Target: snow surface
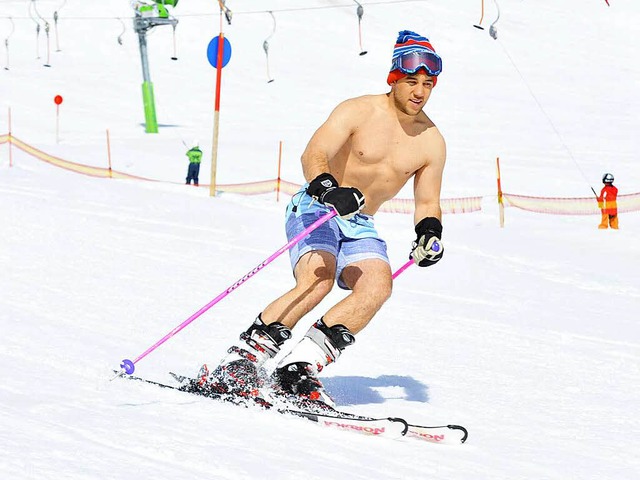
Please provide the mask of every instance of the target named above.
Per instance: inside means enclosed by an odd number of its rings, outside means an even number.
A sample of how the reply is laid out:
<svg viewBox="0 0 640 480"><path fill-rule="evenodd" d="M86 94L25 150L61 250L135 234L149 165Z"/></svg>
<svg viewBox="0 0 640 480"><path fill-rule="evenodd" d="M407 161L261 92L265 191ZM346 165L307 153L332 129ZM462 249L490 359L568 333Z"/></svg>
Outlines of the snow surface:
<svg viewBox="0 0 640 480"><path fill-rule="evenodd" d="M240 183L276 178L279 140L283 142L282 178L302 183L299 156L311 134L339 101L355 95L383 92L392 45L398 30L411 29L429 36L444 59L444 70L426 108L445 136L449 150L442 197L485 195L482 212L444 217L446 254L441 264L427 270L411 267L396 280L394 296L325 377L326 386L344 410L377 416L399 416L425 424L459 423L469 428L469 441L461 446L438 446L405 439L384 440L321 428L309 422L220 404L109 377L123 358L134 358L287 242L282 223L286 197L223 195L210 199L207 189L180 186L187 171L184 142L198 138L206 154L200 181L209 179L216 74L205 57L206 45L220 30L217 2L198 0L178 4L177 62L169 26L156 28L149 36L150 63L161 133L144 134L139 51L127 1L37 0L38 11L51 24L50 69L42 66L47 56L44 30L38 41L26 0L3 0L0 38L10 34L10 69L0 71L0 134L8 130L6 111L11 106L14 136L62 159L106 167L106 128L110 131L113 168L164 182L121 181L93 178L55 168L14 149L10 168L7 144L0 146L0 364L0 478L7 479L483 479L640 479L638 448L640 391L640 274L639 213L621 214L619 231L598 231L596 216L551 216L506 209L506 228L499 228L495 196L495 158L500 156L504 191L537 196L589 196L606 170L615 174L621 193L640 192L639 146L640 71L637 27L640 3L632 0L529 1L501 0L497 41L487 31L497 15L496 2L485 2L484 31L473 28L481 14L478 0L363 2L362 39L367 55L359 56L356 4L345 0L226 1L234 13L232 25L223 26L234 53L223 74L217 182ZM168 370L193 374L203 361L213 363L265 305L293 283L286 253L138 364L137 374L161 380ZM396 269L405 262L413 235L411 215L378 214L377 223ZM344 293L337 291L299 324L299 335ZM276 80L269 84L262 42L273 32L270 11L275 13L276 31L269 41L270 74ZM54 95L61 94L59 143L56 139ZM59 8L57 53L52 17ZM125 25L122 46L116 41Z"/></svg>

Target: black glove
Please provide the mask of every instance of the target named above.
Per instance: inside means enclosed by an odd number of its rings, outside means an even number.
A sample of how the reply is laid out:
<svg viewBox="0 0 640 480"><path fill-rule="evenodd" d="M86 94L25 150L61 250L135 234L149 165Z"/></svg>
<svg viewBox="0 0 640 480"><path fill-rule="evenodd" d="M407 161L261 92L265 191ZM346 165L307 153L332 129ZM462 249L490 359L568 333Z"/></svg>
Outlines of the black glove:
<svg viewBox="0 0 640 480"><path fill-rule="evenodd" d="M309 183L306 192L315 199L326 206L333 207L341 218L349 219L359 212L365 206L365 199L363 194L357 188L351 187L340 187L334 177L328 173L322 173Z"/></svg>
<svg viewBox="0 0 640 480"><path fill-rule="evenodd" d="M415 263L421 267L425 267L433 265L441 259L444 252L444 248L440 238L442 234L442 224L436 217L426 217L415 226L415 231L417 235L417 239L413 243L413 248L410 257Z"/></svg>

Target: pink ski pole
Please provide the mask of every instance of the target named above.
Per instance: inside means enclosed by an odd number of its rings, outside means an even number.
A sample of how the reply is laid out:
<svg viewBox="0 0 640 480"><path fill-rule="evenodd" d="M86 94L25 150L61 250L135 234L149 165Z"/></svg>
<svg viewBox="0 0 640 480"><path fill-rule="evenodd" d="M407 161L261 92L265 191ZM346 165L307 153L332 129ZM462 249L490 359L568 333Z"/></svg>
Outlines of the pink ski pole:
<svg viewBox="0 0 640 480"><path fill-rule="evenodd" d="M393 280L402 273L414 263L413 259L411 259L408 261L395 272L394 272L392 276L392 280Z"/></svg>
<svg viewBox="0 0 640 480"><path fill-rule="evenodd" d="M196 312L172 330L132 361L128 359L124 359L120 366L122 370L113 378L116 378L124 373L131 375L134 371L136 362L137 363L172 337L178 333L208 310L219 302L270 263L276 258L296 244L304 238L311 232L336 215L337 211L333 210L316 221L261 263Z"/></svg>

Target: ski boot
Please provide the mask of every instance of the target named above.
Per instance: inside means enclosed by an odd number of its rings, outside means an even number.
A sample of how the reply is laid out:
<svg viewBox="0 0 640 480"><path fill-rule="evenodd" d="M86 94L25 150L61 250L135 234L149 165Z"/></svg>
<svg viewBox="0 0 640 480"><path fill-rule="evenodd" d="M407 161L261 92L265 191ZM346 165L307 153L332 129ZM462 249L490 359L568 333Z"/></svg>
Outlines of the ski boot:
<svg viewBox="0 0 640 480"><path fill-rule="evenodd" d="M264 385L268 375L261 366L269 359L274 357L279 351L282 344L291 337L291 329L278 322L268 325L264 324L259 315L249 329L241 334L239 345L233 345L227 350L227 355L215 369L210 372L206 364L202 366L196 380L197 386L204 396L256 397L261 397L260 390Z"/></svg>
<svg viewBox="0 0 640 480"><path fill-rule="evenodd" d="M300 409L316 411L320 412L328 410L332 410L335 406L335 402L326 391L323 385L316 375L317 375L313 365L305 362L294 362L282 367L277 368L273 373L271 377L273 394L277 398Z"/></svg>
<svg viewBox="0 0 640 480"><path fill-rule="evenodd" d="M271 376L272 390L275 396L280 397L283 401L294 404L299 408L312 409L318 411L332 410L335 406L335 402L326 391L321 382L317 377L324 367L336 361L343 349L355 342L355 336L344 325L326 326L321 317L309 330L302 339L294 348L291 353L284 358Z"/></svg>

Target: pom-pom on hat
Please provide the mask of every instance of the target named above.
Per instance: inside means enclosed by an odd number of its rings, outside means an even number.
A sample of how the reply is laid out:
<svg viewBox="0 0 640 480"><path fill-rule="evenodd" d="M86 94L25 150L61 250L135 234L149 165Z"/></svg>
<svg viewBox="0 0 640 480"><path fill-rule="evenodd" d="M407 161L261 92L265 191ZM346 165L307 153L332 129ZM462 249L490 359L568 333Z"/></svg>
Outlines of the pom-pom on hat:
<svg viewBox="0 0 640 480"><path fill-rule="evenodd" d="M421 36L414 32L408 30L400 31L394 47L392 61L401 56L411 52L426 51L436 53L428 38ZM396 81L408 75L399 69L394 69L390 71L386 82L390 85ZM437 82L437 76L433 76L434 87Z"/></svg>

